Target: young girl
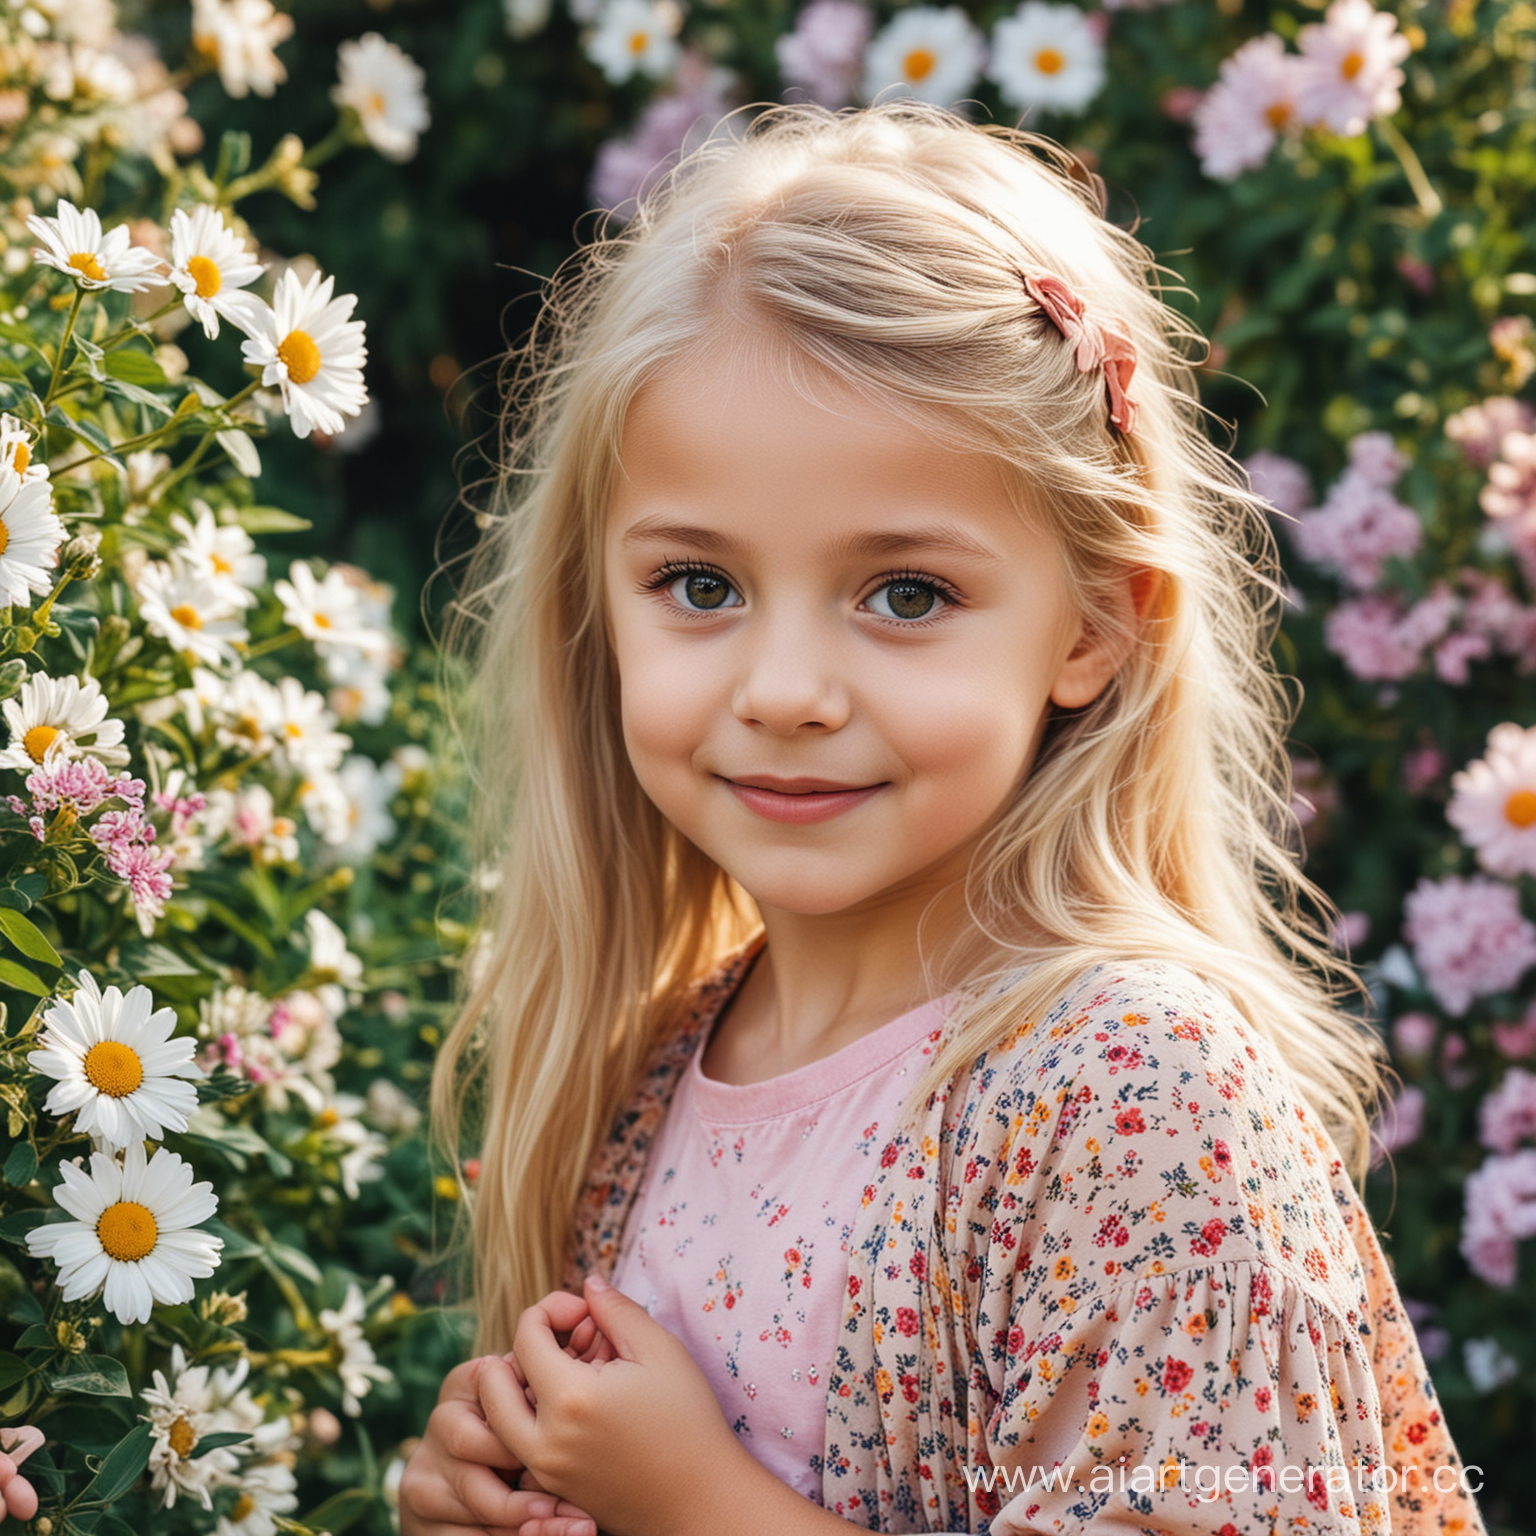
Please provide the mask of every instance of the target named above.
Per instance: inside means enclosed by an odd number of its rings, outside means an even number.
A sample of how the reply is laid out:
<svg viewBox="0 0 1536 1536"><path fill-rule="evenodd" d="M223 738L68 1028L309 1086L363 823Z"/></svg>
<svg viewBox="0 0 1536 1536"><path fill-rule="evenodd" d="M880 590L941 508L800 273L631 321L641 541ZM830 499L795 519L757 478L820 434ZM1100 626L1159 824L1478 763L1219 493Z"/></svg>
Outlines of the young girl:
<svg viewBox="0 0 1536 1536"><path fill-rule="evenodd" d="M708 1536L832 1532L1071 1533L1480 1532L1477 1470L1460 1461L1384 1254L1357 1193L1383 1068L1376 1036L1342 1006L1365 989L1327 943L1332 904L1300 870L1284 740L1291 713L1269 651L1283 589L1263 505L1203 434L1183 325L1152 292L1147 250L1104 219L1092 178L1046 141L907 101L842 113L778 106L693 152L623 228L563 268L517 372L505 515L488 522L478 698L480 848L498 875L469 995L434 1079L434 1116L455 1156L472 1117L481 1173L470 1191L478 1357L453 1371L399 1487L404 1536Z"/></svg>

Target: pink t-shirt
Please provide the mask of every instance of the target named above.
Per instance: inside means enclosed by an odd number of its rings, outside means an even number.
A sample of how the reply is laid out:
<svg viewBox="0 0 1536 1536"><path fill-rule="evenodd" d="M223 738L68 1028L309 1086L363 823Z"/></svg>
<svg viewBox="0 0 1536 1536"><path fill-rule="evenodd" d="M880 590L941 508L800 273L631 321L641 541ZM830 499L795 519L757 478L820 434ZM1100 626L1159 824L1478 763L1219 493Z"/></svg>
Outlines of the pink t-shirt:
<svg viewBox="0 0 1536 1536"><path fill-rule="evenodd" d="M827 1369L835 1349L848 1273L847 1240L904 1096L924 1071L952 1002L948 997L928 1001L819 1061L755 1084L732 1085L705 1077L700 1067L711 1025L680 1078L625 1227L612 1282L682 1340L709 1380L736 1435L761 1464L813 1502L821 1503Z"/></svg>

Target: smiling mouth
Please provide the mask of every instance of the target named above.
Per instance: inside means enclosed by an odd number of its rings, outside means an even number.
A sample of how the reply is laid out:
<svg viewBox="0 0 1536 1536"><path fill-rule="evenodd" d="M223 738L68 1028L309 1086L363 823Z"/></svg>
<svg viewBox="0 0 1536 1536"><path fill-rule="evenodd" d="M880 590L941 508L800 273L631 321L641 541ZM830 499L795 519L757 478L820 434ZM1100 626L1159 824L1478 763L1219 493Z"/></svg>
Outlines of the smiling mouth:
<svg viewBox="0 0 1536 1536"><path fill-rule="evenodd" d="M838 784L831 781L808 779L787 779L775 782L765 777L756 781L734 780L722 775L715 775L724 782L741 788L794 797L801 797L857 793L883 786L883 782L871 784Z"/></svg>

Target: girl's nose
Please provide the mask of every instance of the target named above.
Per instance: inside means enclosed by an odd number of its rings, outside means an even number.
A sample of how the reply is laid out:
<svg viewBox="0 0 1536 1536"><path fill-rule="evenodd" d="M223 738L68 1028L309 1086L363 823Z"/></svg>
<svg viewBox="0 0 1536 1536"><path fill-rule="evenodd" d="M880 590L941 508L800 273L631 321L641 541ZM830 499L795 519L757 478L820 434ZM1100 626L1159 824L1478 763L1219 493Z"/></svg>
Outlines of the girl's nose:
<svg viewBox="0 0 1536 1536"><path fill-rule="evenodd" d="M744 723L761 725L774 734L788 736L807 726L836 729L846 723L850 709L850 691L843 673L844 651L832 638L804 618L786 614L777 620L755 625L741 635L740 673L733 699L734 712Z"/></svg>

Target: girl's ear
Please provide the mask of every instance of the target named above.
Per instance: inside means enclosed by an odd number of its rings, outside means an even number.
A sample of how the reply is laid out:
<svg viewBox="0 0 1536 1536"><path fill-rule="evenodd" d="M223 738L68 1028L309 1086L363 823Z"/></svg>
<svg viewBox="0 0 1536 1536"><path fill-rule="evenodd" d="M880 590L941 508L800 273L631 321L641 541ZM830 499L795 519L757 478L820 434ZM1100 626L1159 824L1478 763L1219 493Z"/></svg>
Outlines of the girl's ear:
<svg viewBox="0 0 1536 1536"><path fill-rule="evenodd" d="M1092 702L1099 695L1132 649L1163 588L1164 572L1148 567L1132 567L1114 591L1113 606L1116 617L1129 633L1121 639L1085 618L1078 642L1061 667L1049 697L1061 708L1079 708Z"/></svg>

